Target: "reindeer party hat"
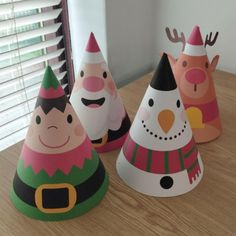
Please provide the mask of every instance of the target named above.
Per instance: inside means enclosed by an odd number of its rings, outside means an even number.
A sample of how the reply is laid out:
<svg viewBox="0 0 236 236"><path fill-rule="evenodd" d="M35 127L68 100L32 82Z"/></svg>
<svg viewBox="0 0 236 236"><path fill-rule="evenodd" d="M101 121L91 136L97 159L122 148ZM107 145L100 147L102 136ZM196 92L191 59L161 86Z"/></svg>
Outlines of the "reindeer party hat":
<svg viewBox="0 0 236 236"><path fill-rule="evenodd" d="M85 129L95 148L99 152L107 152L121 147L125 139L130 126L130 121L121 99L117 91L117 89L110 72L101 52L93 33L92 32L88 41L85 54L82 63L79 74L74 86L70 100Z"/></svg>
<svg viewBox="0 0 236 236"><path fill-rule="evenodd" d="M128 136L124 144L117 160L116 167L119 175L129 186L142 193L149 195L161 197L168 197L180 195L190 191L197 186L201 179L203 174L203 164L192 134L191 128L186 117L185 112L175 80L166 54L163 54L162 58L150 84L147 89L131 128Z"/></svg>
<svg viewBox="0 0 236 236"><path fill-rule="evenodd" d="M100 202L106 193L108 186L108 177L105 171L104 167L85 132L75 112L69 102L62 88L50 67L47 67L42 83L36 105L18 163L17 170L13 182L13 187L10 196L12 201L16 208L27 216L41 220L50 221L54 221L63 220L75 217L85 213Z"/></svg>
<svg viewBox="0 0 236 236"><path fill-rule="evenodd" d="M173 38L168 27L166 28L166 32L169 39L173 42L183 42L183 51L177 61L171 55L169 58L172 64L172 68L182 97L191 126L193 130L194 137L197 143L207 142L215 139L221 134L221 125L218 106L212 77L212 73L215 69L218 62L219 57L218 55L214 57L211 63L209 62L206 51L206 45L214 46L218 35L218 31L215 35L213 40L211 32L209 38L207 34L205 42L204 44L203 42L199 27L195 26L186 44L185 41L184 33L181 33L181 37L179 37L176 29L173 30L174 36Z"/></svg>

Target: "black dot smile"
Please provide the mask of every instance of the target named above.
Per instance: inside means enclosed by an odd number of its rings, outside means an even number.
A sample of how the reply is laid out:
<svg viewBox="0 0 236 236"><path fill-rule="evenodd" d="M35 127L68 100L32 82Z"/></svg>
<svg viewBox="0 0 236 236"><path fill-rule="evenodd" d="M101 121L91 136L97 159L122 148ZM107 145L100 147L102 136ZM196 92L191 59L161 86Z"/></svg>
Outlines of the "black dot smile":
<svg viewBox="0 0 236 236"><path fill-rule="evenodd" d="M81 98L82 103L86 106L91 106L92 108L92 105L98 106L102 106L104 104L105 100L105 99L103 96L102 98L94 100L89 99Z"/></svg>
<svg viewBox="0 0 236 236"><path fill-rule="evenodd" d="M160 136L156 133L154 133L154 132L150 130L150 128L148 129L146 124L145 123L143 119L141 122L143 125L143 127L147 133L151 134L149 135L156 137L154 138L159 138L159 140L166 140L164 141L175 139L179 136L181 136L182 132L183 134L186 128L187 128L186 123L187 125L187 121L184 122L185 124L183 128L184 129L182 129L177 133L172 136L167 137L166 135L166 137Z"/></svg>

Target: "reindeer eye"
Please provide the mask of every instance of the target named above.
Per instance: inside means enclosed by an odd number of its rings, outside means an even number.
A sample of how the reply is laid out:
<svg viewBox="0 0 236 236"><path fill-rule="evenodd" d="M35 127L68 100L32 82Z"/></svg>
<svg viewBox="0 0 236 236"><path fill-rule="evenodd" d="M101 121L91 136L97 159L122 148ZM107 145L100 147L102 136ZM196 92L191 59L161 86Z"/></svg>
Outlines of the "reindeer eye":
<svg viewBox="0 0 236 236"><path fill-rule="evenodd" d="M183 67L186 67L187 65L187 61L183 61L182 64Z"/></svg>
<svg viewBox="0 0 236 236"><path fill-rule="evenodd" d="M80 77L83 77L84 75L84 71L82 69L80 72Z"/></svg>
<svg viewBox="0 0 236 236"><path fill-rule="evenodd" d="M209 66L208 62L206 62L205 65L206 68L210 67Z"/></svg>
<svg viewBox="0 0 236 236"><path fill-rule="evenodd" d="M103 78L107 78L107 72L105 72L107 71L103 72Z"/></svg>

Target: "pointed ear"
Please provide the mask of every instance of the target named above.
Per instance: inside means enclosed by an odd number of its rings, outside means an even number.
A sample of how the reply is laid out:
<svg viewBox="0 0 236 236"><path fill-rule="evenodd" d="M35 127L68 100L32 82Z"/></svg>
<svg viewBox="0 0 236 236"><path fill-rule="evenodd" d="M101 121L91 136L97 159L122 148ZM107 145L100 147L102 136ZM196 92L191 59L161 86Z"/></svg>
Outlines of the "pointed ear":
<svg viewBox="0 0 236 236"><path fill-rule="evenodd" d="M219 57L219 55L217 55L212 59L211 64L211 71L214 72L218 63Z"/></svg>

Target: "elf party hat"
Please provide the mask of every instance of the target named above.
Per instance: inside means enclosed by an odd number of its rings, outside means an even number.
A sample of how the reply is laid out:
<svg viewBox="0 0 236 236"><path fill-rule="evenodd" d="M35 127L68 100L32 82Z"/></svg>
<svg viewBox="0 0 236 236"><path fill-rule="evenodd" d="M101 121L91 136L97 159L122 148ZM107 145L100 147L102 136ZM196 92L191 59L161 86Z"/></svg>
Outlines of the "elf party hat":
<svg viewBox="0 0 236 236"><path fill-rule="evenodd" d="M80 69L79 75L75 83L70 100L86 131L93 145L98 152L107 152L121 147L127 135L130 125L130 120L119 95L114 81L113 80L93 33L91 33L87 45Z"/></svg>
<svg viewBox="0 0 236 236"><path fill-rule="evenodd" d="M30 217L47 221L57 221L72 218L84 214L101 201L107 191L108 185L108 177L105 171L104 167L85 132L75 112L69 102L61 86L55 76L51 68L47 67L42 83L36 105L19 160L15 176L13 182L13 187L10 196L13 203L18 210Z"/></svg>
<svg viewBox="0 0 236 236"><path fill-rule="evenodd" d="M206 46L208 45L213 46L218 36L218 31L212 40L212 33L206 37L205 44L203 42L199 27L195 26L186 44L184 39L179 37L175 31L175 38L172 37L169 30L167 30L167 34L170 40L174 42L183 42L184 46L184 51L176 61L171 55L169 58L172 63L172 67L186 110L186 112L193 130L194 137L197 143L208 142L218 137L221 132L221 125L216 95L214 85L212 78L212 73L215 69L218 62L219 57L218 55L214 57L211 63L209 62L206 51Z"/></svg>
<svg viewBox="0 0 236 236"><path fill-rule="evenodd" d="M131 128L128 136L124 144L117 160L116 167L119 175L129 186L142 193L149 195L161 197L168 197L180 195L190 191L197 186L201 179L203 174L203 164L194 140L190 126L186 117L185 112L176 84L166 53L163 55L150 84L147 89Z"/></svg>

